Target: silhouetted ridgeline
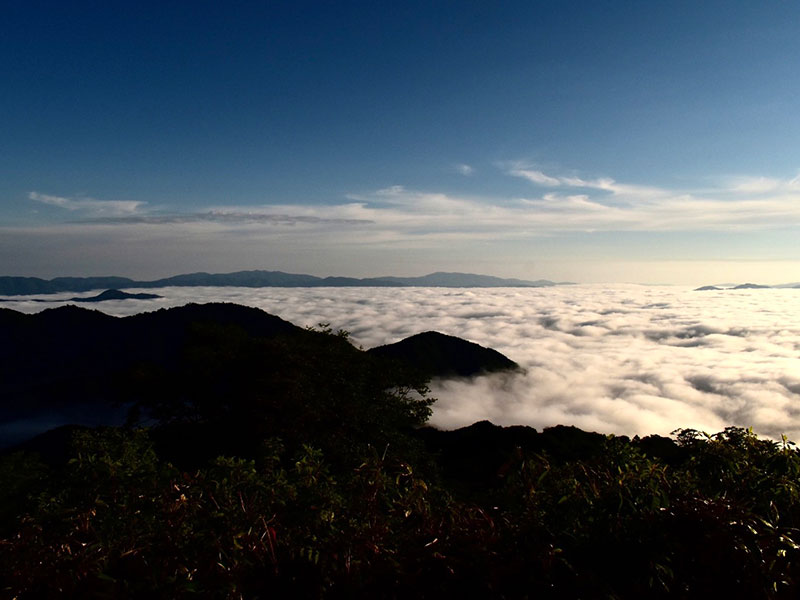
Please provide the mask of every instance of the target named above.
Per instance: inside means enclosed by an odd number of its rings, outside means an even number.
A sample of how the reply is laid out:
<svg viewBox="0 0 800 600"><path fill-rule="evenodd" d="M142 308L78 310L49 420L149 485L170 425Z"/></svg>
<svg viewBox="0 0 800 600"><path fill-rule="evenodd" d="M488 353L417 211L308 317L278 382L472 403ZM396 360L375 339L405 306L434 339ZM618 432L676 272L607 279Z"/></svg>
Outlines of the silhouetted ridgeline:
<svg viewBox="0 0 800 600"><path fill-rule="evenodd" d="M301 382L307 372L317 373L329 370L329 365L319 365L331 345L336 347L337 363L348 358L356 368L388 363L407 380L423 382L428 377L454 373L467 374L513 368L516 364L496 352L457 338L441 335L427 342L425 350L437 359L424 366L418 354L404 352L406 346L401 343L371 352L359 351L341 337L305 330L258 309L231 304L190 305L120 318L73 306L66 306L28 315L0 308L0 336L5 342L0 347L0 424L46 416L56 422L84 421L91 412L90 423L102 422L106 412L110 423L119 413L119 404L132 404L151 411L147 404L160 403L159 410L167 410L169 395L175 399L171 410L190 404L216 390L251 394L253 382L269 376L271 386L291 372ZM195 400L186 397L202 380L210 388L198 391ZM209 403L228 401L223 393L220 400L208 399ZM380 356L387 351L391 358Z"/></svg>
<svg viewBox="0 0 800 600"><path fill-rule="evenodd" d="M399 360L411 365L427 376L472 376L485 372L519 369L519 365L495 350L483 347L456 337L433 331L428 331L407 338L399 342L374 348L368 351L371 355Z"/></svg>
<svg viewBox="0 0 800 600"><path fill-rule="evenodd" d="M693 291L716 291L739 290L773 289L774 288L800 288L800 284L796 283L787 283L772 286L752 283L744 283L742 284L729 284L705 285L697 288Z"/></svg>
<svg viewBox="0 0 800 600"><path fill-rule="evenodd" d="M131 299L140 300L144 300L157 299L163 297L155 294L143 293L128 293L114 289L109 289L99 294L89 297L76 297L70 298L65 302L90 303L96 303L115 300L127 300ZM51 303L62 303L66 300L55 300L34 298L25 300L28 302ZM0 302L12 302L8 299L0 299Z"/></svg>
<svg viewBox="0 0 800 600"><path fill-rule="evenodd" d="M460 273L448 273L438 272L419 277L388 277L365 278L331 277L322 278L303 274L293 274L276 271L253 270L224 274L197 273L180 275L151 281L138 281L121 277L61 277L50 280L30 277L0 277L0 295L23 295L68 292L81 292L107 288L155 288L173 286L262 287L348 287L363 286L386 287L545 287L559 284L546 280L531 281L516 279L507 279L490 276Z"/></svg>

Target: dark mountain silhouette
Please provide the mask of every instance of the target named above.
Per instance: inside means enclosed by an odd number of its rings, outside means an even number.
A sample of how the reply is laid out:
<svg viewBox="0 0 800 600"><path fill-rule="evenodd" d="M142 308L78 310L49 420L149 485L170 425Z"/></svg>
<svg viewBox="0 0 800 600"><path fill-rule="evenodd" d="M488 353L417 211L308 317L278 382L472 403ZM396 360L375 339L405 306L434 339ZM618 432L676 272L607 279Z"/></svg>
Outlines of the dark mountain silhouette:
<svg viewBox="0 0 800 600"><path fill-rule="evenodd" d="M135 287L135 282L131 279L120 277L61 277L50 280L28 277L18 277L0 276L0 295L17 295L44 294L64 292L84 292L99 289Z"/></svg>
<svg viewBox="0 0 800 600"><path fill-rule="evenodd" d="M795 284L788 284L774 285L774 286L750 283L744 283L742 284L729 284L707 285L695 289L695 291L713 291L736 290L759 289L786 288L799 287Z"/></svg>
<svg viewBox="0 0 800 600"><path fill-rule="evenodd" d="M74 297L65 301L67 302L90 303L95 303L110 300L141 299L139 300L156 299L163 297L159 295L144 293L129 293L114 289L109 289L97 295L89 297ZM33 298L26 300L30 302L47 303L65 302L64 300L53 300L47 299ZM4 299L0 299L0 302L9 302L12 300Z"/></svg>
<svg viewBox="0 0 800 600"><path fill-rule="evenodd" d="M98 422L97 413L117 417L120 403L135 402L137 387L128 385L136 373L157 371L166 373L177 368L198 332L204 327L232 328L248 336L265 337L287 334L302 336L309 332L257 309L230 304L191 305L121 318L112 317L100 312L71 305L45 310L36 314L24 314L0 308L0 337L4 342L0 347L0 424L46 416L48 420L67 422L73 417L79 422Z"/></svg>
<svg viewBox="0 0 800 600"><path fill-rule="evenodd" d="M110 289L91 297L75 297L70 299L70 301L91 303L96 302L101 302L109 300L140 299L140 300L161 298L163 297L156 294L142 293L129 293L114 289Z"/></svg>
<svg viewBox="0 0 800 600"><path fill-rule="evenodd" d="M309 395L322 404L332 386L366 385L363 373L374 379L373 392L394 385L422 385L428 376L465 375L517 366L499 353L453 337L430 332L393 345L367 352L357 349L343 336L303 329L259 309L232 304L214 303L201 305L193 304L125 317L112 317L98 311L69 305L30 315L0 308L0 414L0 438L17 426L18 434L34 430L38 419L47 426L69 423L93 425L119 423L128 407L140 408L144 415L160 419L209 418L222 418L230 412L246 412L264 401L281 414L275 414L274 423L290 418L291 411L282 404ZM347 381L347 371L355 368L360 382ZM323 421L326 408L318 409L317 426ZM306 426L298 423L285 428Z"/></svg>
<svg viewBox="0 0 800 600"><path fill-rule="evenodd" d="M531 281L516 279L506 279L482 275L438 272L420 277L385 277L367 278L329 277L323 278L302 274L293 274L276 271L253 270L224 274L211 274L203 272L181 275L150 281L139 281L118 277L61 277L50 280L28 277L0 277L0 295L8 296L68 292L80 292L108 288L156 288L172 286L257 287L351 287L360 286L383 287L540 287L560 285L548 280Z"/></svg>
<svg viewBox="0 0 800 600"><path fill-rule="evenodd" d="M433 331L428 331L407 338L399 342L374 348L368 351L371 354L404 362L428 376L473 376L481 373L517 369L519 365L496 351L462 339Z"/></svg>
<svg viewBox="0 0 800 600"><path fill-rule="evenodd" d="M746 283L735 286L731 289L737 290L750 289L767 289L771 287L767 285L762 285L751 283Z"/></svg>

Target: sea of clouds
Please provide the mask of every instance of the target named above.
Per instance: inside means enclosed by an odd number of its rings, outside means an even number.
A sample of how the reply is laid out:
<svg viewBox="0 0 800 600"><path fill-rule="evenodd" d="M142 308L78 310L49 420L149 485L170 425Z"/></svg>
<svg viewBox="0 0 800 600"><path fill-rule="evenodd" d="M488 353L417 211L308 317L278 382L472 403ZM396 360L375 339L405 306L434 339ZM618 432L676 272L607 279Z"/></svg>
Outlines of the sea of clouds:
<svg viewBox="0 0 800 600"><path fill-rule="evenodd" d="M391 343L422 331L435 330L494 348L524 366L525 373L484 376L469 380L436 380L430 385L436 401L432 423L443 428L454 428L485 419L501 425L524 424L539 428L563 423L589 430L626 435L667 434L678 428L694 428L714 433L730 425L751 427L760 435L800 440L800 289L774 289L698 292L682 287L652 287L636 285L572 285L547 288L448 289L444 288L258 288L172 287L145 291L165 296L157 301L126 300L83 305L120 316L193 302L223 301L255 306L304 327L328 322L334 328L348 330L354 343L365 348ZM38 303L18 296L0 306L26 312L37 312L60 304ZM71 298L75 293L46 297L53 300Z"/></svg>

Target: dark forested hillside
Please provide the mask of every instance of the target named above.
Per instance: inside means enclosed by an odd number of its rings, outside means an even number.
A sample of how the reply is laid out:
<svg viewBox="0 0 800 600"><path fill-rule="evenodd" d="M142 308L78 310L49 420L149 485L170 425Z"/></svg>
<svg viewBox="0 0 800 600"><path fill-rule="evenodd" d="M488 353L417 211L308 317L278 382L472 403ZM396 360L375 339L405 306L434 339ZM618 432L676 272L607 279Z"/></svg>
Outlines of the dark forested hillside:
<svg viewBox="0 0 800 600"><path fill-rule="evenodd" d="M514 362L495 350L452 336L433 331L428 331L407 338L396 343L374 348L368 351L375 356L397 360L412 366L429 377L436 376L472 376L482 373L507 370L515 370L520 367Z"/></svg>
<svg viewBox="0 0 800 600"><path fill-rule="evenodd" d="M342 387L353 386L347 393L357 396L365 391L357 386L370 385L377 389L408 386L421 388L429 376L494 370L516 365L498 353L453 337L429 333L423 337L436 336L425 345L426 351L437 358L421 369L420 356L392 354L390 360L377 353L360 351L347 341L346 336L304 329L257 309L233 304L189 305L121 318L71 305L28 315L0 308L0 359L0 424L47 414L61 422L80 421L91 411L94 423L119 414L119 405L136 408L140 417L168 418L173 421L211 419L255 405L266 411L268 402L277 420L286 419L303 402ZM328 406L315 415L320 419L333 408Z"/></svg>

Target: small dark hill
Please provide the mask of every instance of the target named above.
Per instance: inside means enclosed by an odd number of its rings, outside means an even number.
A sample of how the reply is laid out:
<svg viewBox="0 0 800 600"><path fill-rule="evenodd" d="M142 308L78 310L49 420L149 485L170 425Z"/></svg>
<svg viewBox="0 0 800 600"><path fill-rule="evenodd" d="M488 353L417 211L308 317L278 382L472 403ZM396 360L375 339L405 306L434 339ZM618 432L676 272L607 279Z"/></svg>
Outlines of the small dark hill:
<svg viewBox="0 0 800 600"><path fill-rule="evenodd" d="M111 276L107 277L60 277L50 280L31 277L22 277L0 276L0 294L7 295L48 294L63 292L81 292L106 288L116 288L131 287L135 282L129 278Z"/></svg>
<svg viewBox="0 0 800 600"><path fill-rule="evenodd" d="M114 289L109 289L97 295L89 297L75 297L70 299L70 301L77 302L91 303L112 300L139 299L143 300L163 298L157 294L141 293L129 293Z"/></svg>
<svg viewBox="0 0 800 600"><path fill-rule="evenodd" d="M717 286L711 285L707 285L695 289L694 291L720 291L724 289L722 288Z"/></svg>
<svg viewBox="0 0 800 600"><path fill-rule="evenodd" d="M754 289L769 289L771 286L751 283L746 283L735 286L731 289L737 290Z"/></svg>
<svg viewBox="0 0 800 600"><path fill-rule="evenodd" d="M472 376L482 373L519 369L519 365L499 352L459 338L432 331L428 331L410 337L396 343L377 347L367 351L372 355L399 361L416 369L428 376Z"/></svg>

